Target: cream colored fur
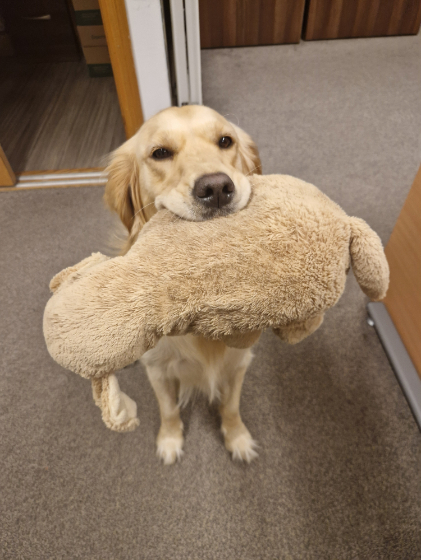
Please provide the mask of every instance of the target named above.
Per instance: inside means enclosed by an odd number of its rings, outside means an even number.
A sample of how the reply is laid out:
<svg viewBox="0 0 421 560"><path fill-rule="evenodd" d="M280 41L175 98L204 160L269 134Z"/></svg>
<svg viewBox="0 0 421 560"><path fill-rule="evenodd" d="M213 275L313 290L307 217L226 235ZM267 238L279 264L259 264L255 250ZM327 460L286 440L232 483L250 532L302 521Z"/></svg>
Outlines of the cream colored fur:
<svg viewBox="0 0 421 560"><path fill-rule="evenodd" d="M252 194L248 205L240 212L203 222L194 222L181 219L167 210L160 210L142 230L137 241L125 256L111 259L97 253L54 277L50 285L54 293L47 305L44 316L44 333L50 354L62 366L93 380L95 401L100 406L106 425L119 431L132 429L136 426L135 410L126 396L121 396L112 376L114 372L142 357L152 373L157 360L168 360L166 369L178 374L149 376L155 391L169 396L159 402L162 422L157 444L164 462L171 463L182 454L182 424L179 417L177 397L186 400L193 387L198 386L212 397L220 399L226 445L235 457L251 460L255 454L253 441L237 413L243 376L251 357L250 351L242 349L252 344L263 329L272 328L286 342L297 343L321 325L324 312L337 302L343 291L351 263L358 282L365 293L375 300L384 298L388 286L389 270L380 240L364 221L349 216L314 186L292 177L279 175L255 176L251 178ZM222 351L208 353L206 376L191 364L182 369L184 350L191 358L195 346L189 346L193 336L212 340ZM181 344L171 347L171 336L188 335Z"/></svg>
<svg viewBox="0 0 421 560"><path fill-rule="evenodd" d="M250 193L250 184L247 178L252 173L261 173L261 163L256 145L247 133L210 108L196 105L171 107L162 111L145 122L136 134L116 150L111 156L107 170L108 178L104 199L109 208L117 213L129 234L124 251L128 250L135 241L145 223L153 216L157 209L165 208L186 219L196 221L203 221L202 209L191 196L195 182L203 175L213 173L226 173L231 179L235 187L235 195L232 204L231 212L239 211L247 204ZM162 146L174 153L172 157L158 161L151 157L154 151ZM224 135L232 138L232 145L227 149L220 149L218 142Z"/></svg>

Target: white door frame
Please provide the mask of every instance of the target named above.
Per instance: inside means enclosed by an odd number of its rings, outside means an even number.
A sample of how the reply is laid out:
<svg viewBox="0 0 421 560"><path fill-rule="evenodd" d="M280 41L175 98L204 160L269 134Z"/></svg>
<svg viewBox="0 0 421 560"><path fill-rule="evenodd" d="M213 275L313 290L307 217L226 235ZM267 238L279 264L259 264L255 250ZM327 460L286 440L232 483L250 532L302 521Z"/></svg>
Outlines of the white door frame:
<svg viewBox="0 0 421 560"><path fill-rule="evenodd" d="M200 53L199 0L170 0L175 69L177 89L177 101L179 106L186 104L202 104L201 62Z"/></svg>
<svg viewBox="0 0 421 560"><path fill-rule="evenodd" d="M172 105L168 63L162 5L160 0L125 0L126 10L134 61L144 120L146 120L161 110Z"/></svg>
<svg viewBox="0 0 421 560"><path fill-rule="evenodd" d="M144 118L146 120L161 110L172 105L168 57L163 10L161 0L125 0L126 9L136 73ZM199 11L199 0L170 0L174 57L177 92L177 105L192 104L202 104Z"/></svg>

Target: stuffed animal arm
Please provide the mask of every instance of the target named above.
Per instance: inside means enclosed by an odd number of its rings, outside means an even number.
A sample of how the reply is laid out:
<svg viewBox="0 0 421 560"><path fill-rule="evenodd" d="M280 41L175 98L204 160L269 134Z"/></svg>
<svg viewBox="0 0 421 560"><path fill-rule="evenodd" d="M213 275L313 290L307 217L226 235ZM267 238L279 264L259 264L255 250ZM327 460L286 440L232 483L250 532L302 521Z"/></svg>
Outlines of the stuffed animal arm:
<svg viewBox="0 0 421 560"><path fill-rule="evenodd" d="M202 222L188 222L162 209L144 227L135 244L125 256L110 258L98 253L57 274L49 284L53 294L47 304L44 315L44 335L50 355L62 366L92 380L94 400L101 409L105 425L116 431L133 430L138 424L136 404L120 390L115 372L139 359L145 352L154 347L162 336L191 334L224 341L229 346L243 348L253 345L263 329L270 328L285 342L296 343L315 331L323 321L324 312L336 303L344 290L347 273L351 267L362 290L373 300L385 297L389 276L388 266L379 237L363 220L347 216L344 211L315 187L296 178L281 175L255 176L251 177L252 194L248 205L238 213Z"/></svg>

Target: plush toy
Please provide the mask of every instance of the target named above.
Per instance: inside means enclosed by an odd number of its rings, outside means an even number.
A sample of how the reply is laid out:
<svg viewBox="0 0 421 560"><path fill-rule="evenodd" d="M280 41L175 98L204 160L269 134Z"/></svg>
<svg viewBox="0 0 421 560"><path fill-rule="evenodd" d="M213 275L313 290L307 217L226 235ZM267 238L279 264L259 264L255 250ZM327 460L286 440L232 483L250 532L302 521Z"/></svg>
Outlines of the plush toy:
<svg viewBox="0 0 421 560"><path fill-rule="evenodd" d="M136 404L120 390L114 372L136 361L164 335L181 335L189 333L223 341L229 346L245 348L256 342L262 330L271 327L281 339L290 343L298 342L320 327L325 311L336 303L343 292L347 273L351 266L361 288L371 299L378 300L385 296L388 284L389 270L379 237L363 220L347 216L343 210L312 185L293 177L280 175L258 176L251 177L252 194L248 205L238 213L201 222L186 221L165 210L159 211L144 227L137 241L125 256L110 258L97 253L55 275L50 284L53 295L47 304L44 316L44 333L49 353L61 366L92 380L94 398L108 427L117 431L133 430L138 424Z"/></svg>

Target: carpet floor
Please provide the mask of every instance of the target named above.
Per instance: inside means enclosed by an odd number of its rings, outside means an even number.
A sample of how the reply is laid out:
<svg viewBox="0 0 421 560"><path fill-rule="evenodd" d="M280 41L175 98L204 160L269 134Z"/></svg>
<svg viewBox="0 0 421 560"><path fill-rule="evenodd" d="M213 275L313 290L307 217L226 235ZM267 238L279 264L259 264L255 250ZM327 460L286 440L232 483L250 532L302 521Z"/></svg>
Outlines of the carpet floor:
<svg viewBox="0 0 421 560"><path fill-rule="evenodd" d="M267 332L255 348L255 358L246 376L241 405L244 421L259 444L259 458L249 466L233 463L223 445L216 408L199 398L182 412L186 435L185 454L180 464L170 467L160 465L155 455L155 439L159 425L158 407L142 367L136 363L119 374L122 389L137 401L141 428L127 435L107 431L92 400L90 382L60 368L48 355L42 336L42 313L49 295L48 282L56 272L98 250L107 251L107 239L114 220L103 207L101 187L8 192L0 194L1 379L0 558L5 559L171 560L175 559L414 560L421 557L421 436L374 330L366 324L366 299L350 275L344 295L315 334L297 346L287 346ZM286 46L205 51L202 56L205 103L240 123L259 143L265 173L291 173L316 184L350 213L365 218L386 242L419 165L421 118L420 36L323 42Z"/></svg>

